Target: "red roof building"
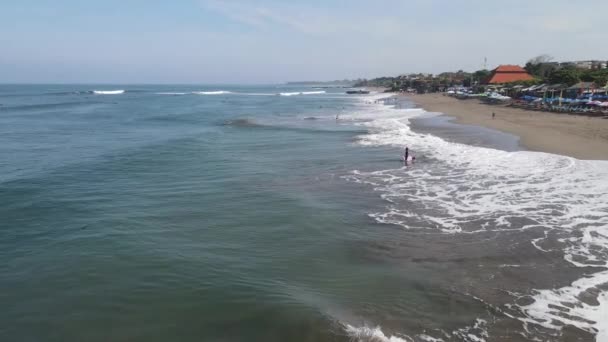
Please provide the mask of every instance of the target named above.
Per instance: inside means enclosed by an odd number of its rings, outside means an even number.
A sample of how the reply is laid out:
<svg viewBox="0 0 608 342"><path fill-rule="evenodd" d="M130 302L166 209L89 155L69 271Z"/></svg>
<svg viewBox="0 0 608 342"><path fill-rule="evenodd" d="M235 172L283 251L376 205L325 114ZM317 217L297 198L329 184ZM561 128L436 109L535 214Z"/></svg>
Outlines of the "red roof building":
<svg viewBox="0 0 608 342"><path fill-rule="evenodd" d="M486 82L488 84L501 84L514 82L521 81L533 80L534 78L528 74L526 70L519 66L515 65L501 65L494 69L489 77Z"/></svg>

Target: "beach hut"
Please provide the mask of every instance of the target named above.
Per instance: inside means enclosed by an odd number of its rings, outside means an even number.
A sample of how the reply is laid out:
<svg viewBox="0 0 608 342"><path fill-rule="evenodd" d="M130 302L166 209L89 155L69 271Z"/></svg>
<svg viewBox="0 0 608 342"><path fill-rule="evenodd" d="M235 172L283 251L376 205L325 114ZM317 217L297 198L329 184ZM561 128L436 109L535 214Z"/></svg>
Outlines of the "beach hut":
<svg viewBox="0 0 608 342"><path fill-rule="evenodd" d="M537 90L540 95L541 93L543 98L551 98L555 97L556 94L560 95L560 98L562 95L564 90L568 88L567 84L563 84L557 83L558 84L553 84L547 85Z"/></svg>
<svg viewBox="0 0 608 342"><path fill-rule="evenodd" d="M543 83L544 84L534 85L524 89L522 89L522 91L528 93L532 93L536 92L544 87L545 87L548 85Z"/></svg>
<svg viewBox="0 0 608 342"><path fill-rule="evenodd" d="M584 93L593 93L596 89L597 88L595 83L593 82L580 82L572 86L567 88L566 93L570 96L568 97L573 97L573 98L581 95Z"/></svg>
<svg viewBox="0 0 608 342"><path fill-rule="evenodd" d="M485 82L487 84L504 84L516 82L521 81L530 81L534 79L526 70L519 66L515 65L499 65L496 69L492 70L491 74Z"/></svg>

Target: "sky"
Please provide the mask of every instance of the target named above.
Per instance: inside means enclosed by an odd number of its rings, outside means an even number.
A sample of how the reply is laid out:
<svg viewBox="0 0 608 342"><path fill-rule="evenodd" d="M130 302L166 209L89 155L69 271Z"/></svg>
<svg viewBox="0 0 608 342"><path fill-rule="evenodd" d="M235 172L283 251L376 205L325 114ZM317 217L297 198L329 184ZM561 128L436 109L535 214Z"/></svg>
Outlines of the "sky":
<svg viewBox="0 0 608 342"><path fill-rule="evenodd" d="M307 1L263 0L175 0L114 0L92 1L70 0L2 0L0 4L0 83L278 83L290 81L370 78L416 72L434 73L459 70L472 71L483 68L486 57L489 70L500 64L524 64L529 58L547 53L559 61L589 59L608 60L608 46L605 35L605 16L608 11L608 0L590 0L578 2L566 0L455 1L429 0L311 0Z"/></svg>

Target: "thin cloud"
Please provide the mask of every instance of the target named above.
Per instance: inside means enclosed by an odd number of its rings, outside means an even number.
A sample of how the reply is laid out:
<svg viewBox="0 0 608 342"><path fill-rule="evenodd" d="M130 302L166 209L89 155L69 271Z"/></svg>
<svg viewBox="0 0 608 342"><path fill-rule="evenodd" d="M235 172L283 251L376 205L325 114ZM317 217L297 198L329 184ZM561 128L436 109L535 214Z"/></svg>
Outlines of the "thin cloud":
<svg viewBox="0 0 608 342"><path fill-rule="evenodd" d="M603 16L608 10L606 0L589 0L583 5L573 5L571 1L561 0L542 1L514 0L507 4L480 0L458 2L439 0L382 0L373 3L365 0L288 1L272 0L197 0L162 6L150 4L142 8L138 1L123 5L117 0L105 0L99 12L92 5L72 6L58 3L39 5L44 11L36 11L34 6L8 2L0 4L0 39L4 48L0 60L0 72L7 81L58 81L69 75L77 75L84 81L130 80L134 82L153 80L221 82L265 82L281 80L371 77L412 72L439 72L449 70L475 70L481 68L487 56L488 67L506 63L522 64L535 55L550 54L557 60L605 59L608 51L603 42ZM46 10L66 18L59 21L50 21Z"/></svg>
<svg viewBox="0 0 608 342"><path fill-rule="evenodd" d="M580 33L588 31L592 31L595 24L592 18L587 16L583 17L577 17L561 15L551 16L542 18L541 23L541 28L545 31L552 33ZM598 24L598 28L600 27Z"/></svg>
<svg viewBox="0 0 608 342"><path fill-rule="evenodd" d="M374 36L381 36L394 35L410 28L407 21L388 16L371 16L360 13L355 13L347 11L341 11L337 13L328 9L297 5L273 5L272 8L243 2L212 0L202 1L203 8L216 12L236 22L261 30L271 30L280 27L304 34L328 36L350 34L358 34Z"/></svg>

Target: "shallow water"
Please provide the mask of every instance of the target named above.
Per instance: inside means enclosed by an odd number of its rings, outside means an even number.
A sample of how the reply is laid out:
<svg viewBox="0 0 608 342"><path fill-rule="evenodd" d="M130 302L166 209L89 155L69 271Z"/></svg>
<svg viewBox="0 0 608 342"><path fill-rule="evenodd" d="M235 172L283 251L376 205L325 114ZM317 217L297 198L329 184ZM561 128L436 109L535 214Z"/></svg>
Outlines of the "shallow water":
<svg viewBox="0 0 608 342"><path fill-rule="evenodd" d="M0 216L0 305L0 340L41 341L170 341L279 341L360 340L473 341L592 340L605 337L608 245L608 164L519 150L517 138L474 127L451 124L440 118L415 119L424 113L415 109L397 109L379 96L346 96L341 89L320 90L294 87L98 86L0 86ZM404 167L399 157L407 144L418 157L415 164Z"/></svg>

